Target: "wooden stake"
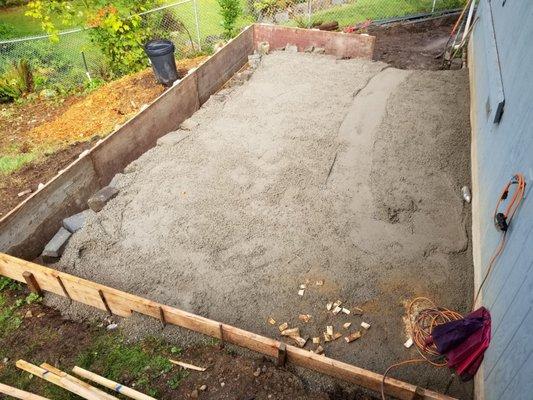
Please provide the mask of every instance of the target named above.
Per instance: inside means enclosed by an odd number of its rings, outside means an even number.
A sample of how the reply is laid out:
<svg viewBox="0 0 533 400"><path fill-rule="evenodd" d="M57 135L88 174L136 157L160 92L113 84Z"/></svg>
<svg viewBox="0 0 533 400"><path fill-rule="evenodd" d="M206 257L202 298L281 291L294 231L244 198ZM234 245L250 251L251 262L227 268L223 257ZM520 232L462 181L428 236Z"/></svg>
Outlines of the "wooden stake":
<svg viewBox="0 0 533 400"><path fill-rule="evenodd" d="M180 361L169 359L169 361L173 364L180 366L184 368L202 372L206 371L206 368L196 366L192 364L187 363Z"/></svg>
<svg viewBox="0 0 533 400"><path fill-rule="evenodd" d="M165 328L166 325L166 321L164 311L162 307L160 305L159 310L160 315L160 319L162 326L162 328Z"/></svg>
<svg viewBox="0 0 533 400"><path fill-rule="evenodd" d="M24 271L22 275L30 291L37 294L41 297L43 296L42 290L41 289L34 276L31 272L27 271Z"/></svg>
<svg viewBox="0 0 533 400"><path fill-rule="evenodd" d="M224 334L223 325L224 324L220 323L219 324L220 340L219 345L219 349L223 349L225 347Z"/></svg>
<svg viewBox="0 0 533 400"><path fill-rule="evenodd" d="M117 398L100 390L77 378L62 371L47 363L41 363L40 367L51 373L63 378L69 379L71 381L77 384L81 387L83 387L92 392L100 398L104 400L116 400Z"/></svg>
<svg viewBox="0 0 533 400"><path fill-rule="evenodd" d="M115 314L124 317L129 317L133 311L159 319L159 308L162 304L131 294L52 269L0 253L0 274L24 283L23 272L30 271L38 279L41 289L63 296L64 294L58 285L55 276L60 276L69 288L69 293L73 300L102 309L109 310L109 302L112 306ZM286 345L286 360L294 364L379 392L383 376L377 373L293 346ZM223 324L223 338L225 342L235 344L270 357L278 358L280 342L227 324ZM221 324L216 321L169 306L164 306L166 323L179 326L215 338L221 338ZM384 385L385 393L402 400L409 400L418 392L424 399L439 400L453 400L451 397L392 378L387 378ZM104 299L100 295L101 290L106 292Z"/></svg>
<svg viewBox="0 0 533 400"><path fill-rule="evenodd" d="M99 288L98 293L99 295L105 307L105 308L110 316L114 315L113 314L110 308L102 290L100 289Z"/></svg>
<svg viewBox="0 0 533 400"><path fill-rule="evenodd" d="M68 298L71 303L72 303L72 299L62 281L60 277L58 276L56 276L56 278L59 284L60 285L65 296L66 297Z"/></svg>
<svg viewBox="0 0 533 400"><path fill-rule="evenodd" d="M19 360L15 363L17 367L23 370L41 378L62 388L78 395L88 400L101 400L108 397L107 393L101 392L103 394L97 394L92 390L73 381L65 377L57 375L47 370L29 363L23 360ZM112 395L111 398L116 399Z"/></svg>
<svg viewBox="0 0 533 400"><path fill-rule="evenodd" d="M284 342L280 342L278 346L277 362L277 366L280 367L281 367L285 366L286 362L287 354L286 349L286 345Z"/></svg>
<svg viewBox="0 0 533 400"><path fill-rule="evenodd" d="M0 393L2 393L11 397L23 400L50 400L46 398L29 392L27 392L19 389L0 383Z"/></svg>
<svg viewBox="0 0 533 400"><path fill-rule="evenodd" d="M136 400L157 400L149 396L123 385L96 374L90 371L88 371L76 366L73 368L73 372L78 375L119 393Z"/></svg>

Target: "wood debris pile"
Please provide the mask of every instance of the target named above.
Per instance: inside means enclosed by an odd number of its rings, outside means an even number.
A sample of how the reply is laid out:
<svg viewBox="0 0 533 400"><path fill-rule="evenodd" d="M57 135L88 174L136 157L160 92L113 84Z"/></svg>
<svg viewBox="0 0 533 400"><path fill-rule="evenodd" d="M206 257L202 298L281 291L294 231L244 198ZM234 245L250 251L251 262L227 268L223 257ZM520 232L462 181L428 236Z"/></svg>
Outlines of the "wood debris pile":
<svg viewBox="0 0 533 400"><path fill-rule="evenodd" d="M324 327L314 326L310 326L318 320L310 314L306 313L298 313L298 322L307 326L290 326L288 322L284 322L278 325L278 329L281 336L290 340L296 345L303 348L310 342L309 351L319 354L324 354L325 350L323 346L327 343L334 342L344 336L345 343L351 343L363 337L371 326L368 322L362 321L355 323L354 318L363 316L364 310L358 307L350 306L341 300L338 300L326 302L324 313L331 314L335 318L341 320L337 329L336 324L328 325ZM299 285L297 293L301 298L314 287L320 289L324 284L324 279L314 281L314 285L308 281ZM305 329L315 329L316 335L311 338L301 332ZM271 316L268 320L269 325L277 325L276 319ZM346 318L352 319L346 322ZM354 330L352 327L358 327Z"/></svg>

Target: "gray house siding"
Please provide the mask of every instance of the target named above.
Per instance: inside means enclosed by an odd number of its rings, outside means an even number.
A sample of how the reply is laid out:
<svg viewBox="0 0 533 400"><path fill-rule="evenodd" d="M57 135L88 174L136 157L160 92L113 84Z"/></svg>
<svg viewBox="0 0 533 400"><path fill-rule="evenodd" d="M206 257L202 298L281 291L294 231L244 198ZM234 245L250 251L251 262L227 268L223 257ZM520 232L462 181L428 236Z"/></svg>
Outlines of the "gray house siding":
<svg viewBox="0 0 533 400"><path fill-rule="evenodd" d="M526 197L507 235L507 244L482 292L482 301L492 314L492 343L487 352L477 384L477 392L486 399L533 399L533 190L533 59L533 1L495 0L481 0L478 9L478 17L469 47L469 60L471 76L471 114L473 131L472 152L473 192L473 227L474 259L477 285L500 239L500 233L495 229L492 216L497 199L503 186L515 172L522 172L527 180ZM504 99L505 103L502 117L499 123L494 122L498 105Z"/></svg>

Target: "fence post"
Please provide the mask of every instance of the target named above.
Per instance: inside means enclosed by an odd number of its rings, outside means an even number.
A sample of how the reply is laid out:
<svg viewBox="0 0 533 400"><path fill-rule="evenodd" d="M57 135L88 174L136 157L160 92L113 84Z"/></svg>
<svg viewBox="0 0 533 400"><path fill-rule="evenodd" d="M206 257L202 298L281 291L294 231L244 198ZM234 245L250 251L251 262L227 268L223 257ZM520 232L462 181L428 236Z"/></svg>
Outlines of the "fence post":
<svg viewBox="0 0 533 400"><path fill-rule="evenodd" d="M307 28L311 28L311 17L312 11L311 0L309 0L307 1L308 9L307 11L308 15L308 19Z"/></svg>
<svg viewBox="0 0 533 400"><path fill-rule="evenodd" d="M196 32L198 44L198 48L200 52L202 50L201 46L201 42L199 24L199 20L198 11L197 0L192 0L193 4L194 14L195 18Z"/></svg>

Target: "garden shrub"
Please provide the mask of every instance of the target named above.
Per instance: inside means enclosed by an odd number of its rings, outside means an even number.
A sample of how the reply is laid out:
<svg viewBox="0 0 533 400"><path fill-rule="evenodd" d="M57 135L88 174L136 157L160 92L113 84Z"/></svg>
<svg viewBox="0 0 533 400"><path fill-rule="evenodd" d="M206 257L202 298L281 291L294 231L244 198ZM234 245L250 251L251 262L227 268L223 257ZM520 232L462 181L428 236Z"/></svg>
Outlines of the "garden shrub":
<svg viewBox="0 0 533 400"><path fill-rule="evenodd" d="M11 65L0 77L0 102L11 102L34 90L34 83L32 70L28 60L22 60L18 61L14 61Z"/></svg>
<svg viewBox="0 0 533 400"><path fill-rule="evenodd" d="M46 39L41 40L28 41L12 47L0 46L0 65L10 65L14 62L21 59L26 59L31 66L33 71L36 90L47 88L53 89L59 92L67 92L83 83L86 78L82 63L80 49L73 49L72 46L67 46L62 42L53 43Z"/></svg>
<svg viewBox="0 0 533 400"><path fill-rule="evenodd" d="M242 10L241 5L239 0L217 0L220 8L219 12L223 19L221 23L223 30L224 37L228 39L232 38L235 34L236 29L235 27L237 19L241 14Z"/></svg>

